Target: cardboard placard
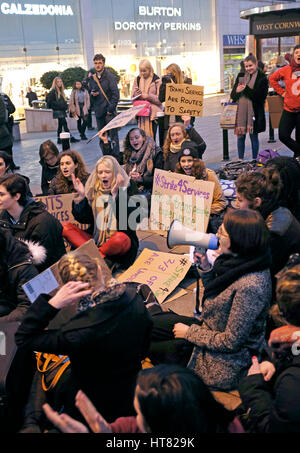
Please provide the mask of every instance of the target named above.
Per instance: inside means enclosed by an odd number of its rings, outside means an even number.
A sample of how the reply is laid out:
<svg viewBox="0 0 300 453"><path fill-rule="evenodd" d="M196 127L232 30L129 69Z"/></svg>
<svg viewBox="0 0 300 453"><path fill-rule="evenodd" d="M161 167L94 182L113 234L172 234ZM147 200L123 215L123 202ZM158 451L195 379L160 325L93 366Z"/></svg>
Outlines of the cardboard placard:
<svg viewBox="0 0 300 453"><path fill-rule="evenodd" d="M272 128L275 129L279 127L280 120L282 115L284 102L284 98L282 96L278 95L274 95L272 96L267 96L267 100L271 122Z"/></svg>
<svg viewBox="0 0 300 453"><path fill-rule="evenodd" d="M59 274L58 269L58 263L55 263L49 268L32 279L28 282L23 285L22 286L27 296L32 303L35 301L40 294L49 294L54 295L56 291L62 284ZM110 270L102 258L96 245L93 239L92 239L87 242L72 252L76 255L81 254L85 254L92 258L96 259L101 267L103 277L105 282L113 277Z"/></svg>
<svg viewBox="0 0 300 453"><path fill-rule="evenodd" d="M89 143L95 138L99 136L100 132L104 132L112 129L119 128L123 127L124 126L128 123L136 116L139 111L143 109L146 105L147 104L143 104L141 105L135 106L119 114L115 117L105 126L103 128L87 141L87 145Z"/></svg>
<svg viewBox="0 0 300 453"><path fill-rule="evenodd" d="M116 278L120 282L134 282L147 284L149 286L156 297L159 303L162 303L172 292L185 277L192 264L187 256L155 251L148 249L144 249L132 266L119 276Z"/></svg>
<svg viewBox="0 0 300 453"><path fill-rule="evenodd" d="M65 194L51 195L38 197L34 197L34 201L39 201L45 204L47 211L51 214L58 220L61 222L69 222L78 226L80 229L85 230L89 227L85 224L81 224L75 220L72 214L72 202L76 195L76 193L71 193L69 194Z"/></svg>
<svg viewBox="0 0 300 453"><path fill-rule="evenodd" d="M172 221L177 218L184 226L202 232L206 232L208 224L213 196L214 187L214 183L209 181L197 180L193 177L181 174L155 169L151 202L150 225L150 229L155 231L168 230Z"/></svg>
<svg viewBox="0 0 300 453"><path fill-rule="evenodd" d="M200 86L185 84L179 84L168 83L166 86L165 109L165 115L186 115L198 117L202 117L203 107L203 103L204 87Z"/></svg>

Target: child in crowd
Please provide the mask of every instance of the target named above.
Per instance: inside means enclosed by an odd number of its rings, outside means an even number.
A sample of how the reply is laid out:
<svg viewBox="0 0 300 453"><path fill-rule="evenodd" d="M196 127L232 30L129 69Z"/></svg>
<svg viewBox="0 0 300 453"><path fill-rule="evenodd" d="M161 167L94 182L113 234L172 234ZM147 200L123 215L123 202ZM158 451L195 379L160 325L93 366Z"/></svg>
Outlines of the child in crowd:
<svg viewBox="0 0 300 453"><path fill-rule="evenodd" d="M49 195L73 193L77 192L73 184L72 175L75 175L75 178L79 179L84 186L90 174L87 172L85 164L80 154L73 150L63 151L59 156L58 161L59 169L56 176L51 180L48 192Z"/></svg>
<svg viewBox="0 0 300 453"><path fill-rule="evenodd" d="M59 167L59 151L55 144L51 140L47 140L40 145L39 153L40 159L39 163L41 164L42 168L41 185L42 193L44 196L49 194L49 187L52 180L57 174Z"/></svg>
<svg viewBox="0 0 300 453"><path fill-rule="evenodd" d="M282 272L278 280L276 292L277 302L282 315L286 322L285 326L276 329L271 333L269 341L269 349L271 356L271 361L266 361L259 364L257 359L253 359L253 363L246 377L241 380L239 390L243 403L244 408L247 412L246 425L249 431L259 433L299 433L300 427L300 395L299 391L300 379L300 362L299 349L300 327L300 264Z"/></svg>

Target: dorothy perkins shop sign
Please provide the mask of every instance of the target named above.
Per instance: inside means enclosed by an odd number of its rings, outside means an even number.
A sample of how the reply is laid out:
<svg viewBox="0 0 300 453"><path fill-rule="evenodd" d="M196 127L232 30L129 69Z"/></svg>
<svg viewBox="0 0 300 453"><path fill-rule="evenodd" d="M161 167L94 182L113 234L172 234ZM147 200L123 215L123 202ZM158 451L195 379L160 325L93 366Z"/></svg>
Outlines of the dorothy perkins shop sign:
<svg viewBox="0 0 300 453"><path fill-rule="evenodd" d="M158 31L162 30L173 31L201 31L201 24L198 22L184 22L182 19L182 8L155 6L138 6L138 15L141 19L137 21L123 21L125 22L118 21L114 22L114 26L115 30L121 30L126 31L130 30L147 31ZM162 17L167 21L161 21Z"/></svg>
<svg viewBox="0 0 300 453"><path fill-rule="evenodd" d="M31 15L44 16L48 15L55 16L53 15L62 16L73 16L74 14L72 9L70 5L65 5L49 4L51 5L26 3L22 4L20 3L16 3L0 2L0 12L5 15Z"/></svg>

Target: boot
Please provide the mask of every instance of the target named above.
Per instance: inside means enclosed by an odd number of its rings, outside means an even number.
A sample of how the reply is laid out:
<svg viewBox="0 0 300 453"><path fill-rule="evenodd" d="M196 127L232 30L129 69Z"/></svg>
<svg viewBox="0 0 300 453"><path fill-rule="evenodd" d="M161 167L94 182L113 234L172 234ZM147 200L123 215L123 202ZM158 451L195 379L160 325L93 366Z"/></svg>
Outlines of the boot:
<svg viewBox="0 0 300 453"><path fill-rule="evenodd" d="M130 239L125 233L121 232L116 232L100 247L99 248L100 255L104 258L111 256L122 255L126 254L129 250L131 246L131 241Z"/></svg>

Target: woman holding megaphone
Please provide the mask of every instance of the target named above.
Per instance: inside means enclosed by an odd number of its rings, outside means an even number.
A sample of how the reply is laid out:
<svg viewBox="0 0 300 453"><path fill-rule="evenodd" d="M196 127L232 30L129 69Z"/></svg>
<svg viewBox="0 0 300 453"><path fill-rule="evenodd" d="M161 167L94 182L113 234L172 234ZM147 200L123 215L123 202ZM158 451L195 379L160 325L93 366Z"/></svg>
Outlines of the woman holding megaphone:
<svg viewBox="0 0 300 453"><path fill-rule="evenodd" d="M194 347L188 366L194 370L212 390L230 391L237 388L241 377L246 376L253 355L260 356L264 344L266 320L271 297L270 256L268 246L268 233L263 219L257 211L238 210L227 212L217 234L219 241L219 255L211 267L205 255L199 255L198 267L204 288L201 316L199 320L172 314L153 315L154 325L153 338L160 341L160 345L168 355L168 346L173 349L171 360L176 360L180 355L184 347L188 352L188 344ZM174 355L174 344L181 339L181 345ZM151 349L158 351L159 345L155 344ZM150 358L154 363L157 356L153 358L150 353ZM173 341L171 328L173 322ZM168 340L164 346L163 338ZM156 332L165 333L159 336ZM165 360L161 353L160 359Z"/></svg>

